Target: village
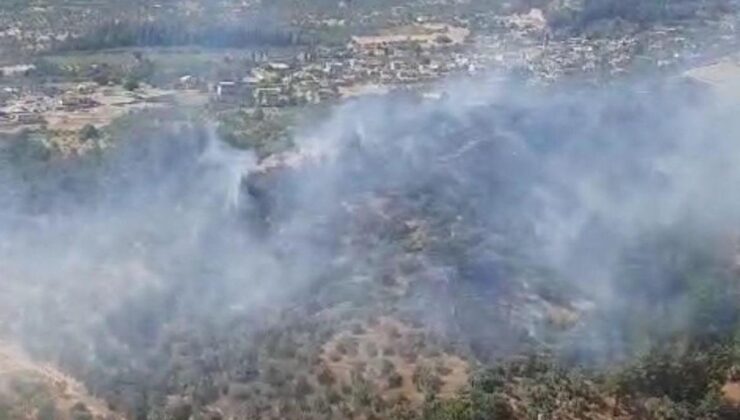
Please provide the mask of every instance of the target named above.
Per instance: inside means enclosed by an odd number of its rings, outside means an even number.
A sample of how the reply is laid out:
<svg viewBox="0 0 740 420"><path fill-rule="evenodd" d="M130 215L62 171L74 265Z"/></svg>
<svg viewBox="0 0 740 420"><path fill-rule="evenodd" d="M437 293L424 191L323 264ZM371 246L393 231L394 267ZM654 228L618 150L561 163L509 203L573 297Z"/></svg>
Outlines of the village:
<svg viewBox="0 0 740 420"><path fill-rule="evenodd" d="M659 26L640 31L624 21L602 23L577 36L559 36L552 29L544 12L536 8L523 13L486 17L484 31L481 24L459 19L435 20L419 17L416 22L379 30L375 33L351 36L344 45L310 45L279 52L255 49L237 59L225 52L222 62L215 62L214 68L227 67L228 71L193 74L170 68L169 78L152 86L146 79L97 80L100 69L110 67L106 62L90 64L83 74L92 74L95 81L77 77L51 83L34 81L44 71L33 64L21 63L0 67L0 133L9 134L41 130L70 138L87 126L102 128L121 116L144 109L178 107L206 110L217 119L220 112L237 109L261 109L279 113L284 110L319 104L330 104L365 95L381 95L397 90L427 92L438 87L440 81L452 78L497 74L517 75L528 83L547 84L571 77L596 83L617 78L637 69L657 72L704 66L736 46L734 21L708 21L696 27ZM134 66L157 66L146 58L146 52L134 51ZM701 31L712 33L711 37L702 36Z"/></svg>
<svg viewBox="0 0 740 420"><path fill-rule="evenodd" d="M464 28L441 24L429 24L398 29L391 33L369 36L354 36L346 48L318 47L298 54L289 61L255 60L254 67L242 79L217 81L212 91L214 101L258 107L280 107L319 103L369 93L384 92L394 88L420 86L452 74L471 71L475 68L462 54L471 31ZM185 76L181 81L186 84L191 82L191 77Z"/></svg>
<svg viewBox="0 0 740 420"><path fill-rule="evenodd" d="M289 59L281 61L273 61L265 54L253 54L251 68L245 69L243 77L225 80L205 80L201 77L184 74L165 88L154 88L143 83L131 89L116 85L101 85L93 82L45 84L19 87L5 86L0 94L0 132L11 132L26 128L45 126L51 129L78 129L88 124L102 127L118 116L143 107L160 107L168 103L179 104L206 105L206 101L219 108L234 106L276 108L326 102L390 87L418 85L434 81L456 72L470 71L473 67L459 52L470 34L467 29L441 25L427 25L420 27L407 29L408 33L355 37L346 48L332 48L318 47L301 51ZM1 67L4 79L11 81L33 73L37 69L32 65Z"/></svg>

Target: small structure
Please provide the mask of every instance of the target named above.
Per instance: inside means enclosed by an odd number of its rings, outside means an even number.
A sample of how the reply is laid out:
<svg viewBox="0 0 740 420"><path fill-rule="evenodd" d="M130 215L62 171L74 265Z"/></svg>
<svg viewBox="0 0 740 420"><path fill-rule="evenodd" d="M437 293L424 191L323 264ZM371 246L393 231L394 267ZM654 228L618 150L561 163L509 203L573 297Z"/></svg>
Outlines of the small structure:
<svg viewBox="0 0 740 420"><path fill-rule="evenodd" d="M407 35L386 35L384 36L353 36L349 48L355 52L373 56L385 56L389 55L393 48L411 48L419 42L411 36Z"/></svg>
<svg viewBox="0 0 740 420"><path fill-rule="evenodd" d="M254 92L254 98L257 105L265 107L277 107L287 105L288 99L284 97L282 88L278 86L267 87L257 88Z"/></svg>
<svg viewBox="0 0 740 420"><path fill-rule="evenodd" d="M217 83L215 90L215 99L220 102L229 103L239 103L247 105L251 105L253 103L254 93L254 88L252 84L239 81L222 81Z"/></svg>
<svg viewBox="0 0 740 420"><path fill-rule="evenodd" d="M11 114L10 117L11 121L20 124L28 125L35 124L43 124L47 122L42 115L37 113L28 112L19 113Z"/></svg>
<svg viewBox="0 0 740 420"><path fill-rule="evenodd" d="M75 89L78 94L85 95L93 94L96 90L97 88L97 84L95 83L91 83L87 82L89 83L81 83L76 86Z"/></svg>
<svg viewBox="0 0 740 420"><path fill-rule="evenodd" d="M204 86L203 81L199 78L195 76L189 75L181 76L176 84L176 88L181 89L190 90L199 89Z"/></svg>
<svg viewBox="0 0 740 420"><path fill-rule="evenodd" d="M290 69L290 65L289 65L285 63L276 62L272 62L267 64L267 69L274 72L283 73L287 73Z"/></svg>
<svg viewBox="0 0 740 420"><path fill-rule="evenodd" d="M323 71L331 77L339 77L343 73L344 69L344 64L341 62L326 62Z"/></svg>
<svg viewBox="0 0 740 420"><path fill-rule="evenodd" d="M356 36L352 37L349 47L351 51L371 56L384 56L395 55L398 50L418 51L420 49L448 45L461 44L469 36L470 32L467 28L457 27L444 24L424 24L407 27L397 28L396 33L370 36Z"/></svg>
<svg viewBox="0 0 740 420"><path fill-rule="evenodd" d="M87 109L96 107L101 104L90 97L86 96L81 96L67 95L62 97L60 101L60 105L67 110L72 110Z"/></svg>
<svg viewBox="0 0 740 420"><path fill-rule="evenodd" d="M0 75L8 77L23 75L27 75L36 69L36 66L32 64L18 64L20 65L15 65L0 67Z"/></svg>

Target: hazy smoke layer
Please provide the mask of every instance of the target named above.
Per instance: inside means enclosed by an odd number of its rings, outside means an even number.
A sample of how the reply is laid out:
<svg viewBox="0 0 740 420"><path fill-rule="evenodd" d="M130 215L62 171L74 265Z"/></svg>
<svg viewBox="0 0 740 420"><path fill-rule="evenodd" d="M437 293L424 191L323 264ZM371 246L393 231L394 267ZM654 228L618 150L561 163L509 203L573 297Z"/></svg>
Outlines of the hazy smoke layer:
<svg viewBox="0 0 740 420"><path fill-rule="evenodd" d="M473 347L486 354L488 345L501 347L504 326L459 305L459 299L470 294L484 303L473 308L494 311L527 292L528 284L553 276L599 308L620 308L625 297L613 292L619 277L616 264L633 241L651 231L682 224L701 234L721 233L732 240L740 209L736 187L740 178L734 109L713 105L713 99L678 85L633 85L614 88L539 92L500 82L446 85L444 99L430 100L401 95L352 102L338 108L329 119L297 139L297 151L258 164L249 154L228 149L206 128L165 124L136 128L116 148L97 157L65 162L38 163L14 160L0 169L0 326L5 334L22 337L30 348L79 364L78 359L137 358L157 344L159 336L181 329L205 329L239 319L238 332L269 323L274 309L314 299L315 286L323 281L362 285L358 277L383 277L386 263L401 254L412 254L420 266L412 277L428 287L411 290L403 304L449 334L474 334ZM512 319L537 338L536 318L523 313ZM597 348L619 348L621 339L599 337ZM408 244L409 231L419 236L418 244Z"/></svg>

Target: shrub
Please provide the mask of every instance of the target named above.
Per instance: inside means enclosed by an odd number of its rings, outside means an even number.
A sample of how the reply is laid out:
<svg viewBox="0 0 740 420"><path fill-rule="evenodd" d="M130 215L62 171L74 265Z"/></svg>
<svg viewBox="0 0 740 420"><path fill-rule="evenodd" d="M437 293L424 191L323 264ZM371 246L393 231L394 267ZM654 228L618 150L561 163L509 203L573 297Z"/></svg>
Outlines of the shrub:
<svg viewBox="0 0 740 420"><path fill-rule="evenodd" d="M445 365L445 364L441 362L436 365L436 370L441 376L445 376L449 375L452 371L452 369Z"/></svg>
<svg viewBox="0 0 740 420"><path fill-rule="evenodd" d="M317 380L321 385L325 386L329 386L333 385L336 381L335 377L332 371L327 367L323 367L321 371L317 376Z"/></svg>
<svg viewBox="0 0 740 420"><path fill-rule="evenodd" d="M306 377L302 375L296 380L295 389L295 393L298 398L302 399L308 396L313 393L313 388Z"/></svg>
<svg viewBox="0 0 740 420"><path fill-rule="evenodd" d="M388 375L394 372L395 372L395 366L391 360L387 359L383 359L381 363L381 373L384 375Z"/></svg>
<svg viewBox="0 0 740 420"><path fill-rule="evenodd" d="M403 377L398 372L394 372L389 376L388 381L388 387L389 389L393 389L401 387L403 384Z"/></svg>
<svg viewBox="0 0 740 420"><path fill-rule="evenodd" d="M354 323L352 326L352 333L356 335L361 335L365 333L366 331L363 325L359 323Z"/></svg>
<svg viewBox="0 0 740 420"><path fill-rule="evenodd" d="M228 391L229 396L237 400L245 400L249 399L251 394L251 390L249 386L244 384L230 384Z"/></svg>
<svg viewBox="0 0 740 420"><path fill-rule="evenodd" d="M376 344L372 342L368 342L365 346L365 352L367 356L372 357L376 357L378 354L378 349Z"/></svg>
<svg viewBox="0 0 740 420"><path fill-rule="evenodd" d="M84 142L89 140L98 139L101 137L100 131L92 124L86 124L80 131L79 135L79 139Z"/></svg>
<svg viewBox="0 0 740 420"><path fill-rule="evenodd" d="M133 91L139 88L140 84L138 80L133 78L128 78L124 81L123 88L129 91Z"/></svg>

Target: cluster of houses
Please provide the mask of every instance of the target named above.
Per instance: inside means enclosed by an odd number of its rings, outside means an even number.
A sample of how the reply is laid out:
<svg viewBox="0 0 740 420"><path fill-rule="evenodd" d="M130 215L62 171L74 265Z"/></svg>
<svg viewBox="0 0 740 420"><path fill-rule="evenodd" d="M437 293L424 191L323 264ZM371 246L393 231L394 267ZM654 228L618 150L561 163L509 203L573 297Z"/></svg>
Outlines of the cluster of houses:
<svg viewBox="0 0 740 420"><path fill-rule="evenodd" d="M281 62L272 62L253 69L250 74L239 80L220 81L212 88L213 99L219 102L245 106L264 107L278 107L315 103L337 97L338 92L333 84L319 72L314 72L304 67L297 67L293 64L289 64Z"/></svg>
<svg viewBox="0 0 740 420"><path fill-rule="evenodd" d="M41 94L21 95L21 92L16 89L10 88L5 88L4 92L9 99L5 99L9 104L6 106L0 106L0 132L14 132L19 126L40 125L46 122L43 116L43 112L53 108L56 104L49 97Z"/></svg>
<svg viewBox="0 0 740 420"><path fill-rule="evenodd" d="M234 104L250 107L280 107L316 103L338 99L358 87L374 85L388 86L421 84L434 81L453 72L474 70L468 61L455 51L469 34L466 29L439 25L422 33L399 34L353 37L349 45L339 48L319 47L310 52L302 52L292 59L278 62L265 62L255 66L243 78L236 80L223 80L214 84L211 90L213 101L217 103Z"/></svg>
<svg viewBox="0 0 740 420"><path fill-rule="evenodd" d="M75 85L68 84L48 85L14 88L7 87L0 90L0 133L14 133L20 130L46 127L54 130L73 131L84 125L90 124L98 126L104 126L117 117L135 109L149 107L166 106L165 99L173 92L150 88L135 92L130 92L119 86L101 87L94 83L84 83Z"/></svg>

